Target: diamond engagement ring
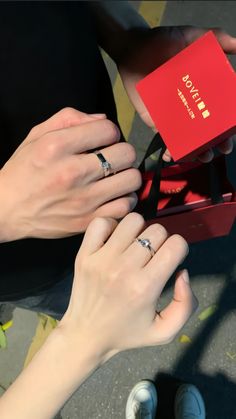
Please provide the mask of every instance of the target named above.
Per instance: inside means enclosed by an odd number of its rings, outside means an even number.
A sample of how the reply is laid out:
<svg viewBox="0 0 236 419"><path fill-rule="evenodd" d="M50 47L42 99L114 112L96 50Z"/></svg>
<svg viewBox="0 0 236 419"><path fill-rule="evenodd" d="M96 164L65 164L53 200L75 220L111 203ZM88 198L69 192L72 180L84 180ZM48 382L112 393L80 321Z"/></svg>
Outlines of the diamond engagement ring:
<svg viewBox="0 0 236 419"><path fill-rule="evenodd" d="M142 245L140 246L147 248L150 252L152 257L154 256L155 252L151 245L151 243L149 239L145 239L138 238L137 237L135 241L140 244Z"/></svg>
<svg viewBox="0 0 236 419"><path fill-rule="evenodd" d="M112 169L112 167L110 163L106 160L102 153L98 152L95 152L95 153L99 160L104 173L104 177L106 177L114 173Z"/></svg>

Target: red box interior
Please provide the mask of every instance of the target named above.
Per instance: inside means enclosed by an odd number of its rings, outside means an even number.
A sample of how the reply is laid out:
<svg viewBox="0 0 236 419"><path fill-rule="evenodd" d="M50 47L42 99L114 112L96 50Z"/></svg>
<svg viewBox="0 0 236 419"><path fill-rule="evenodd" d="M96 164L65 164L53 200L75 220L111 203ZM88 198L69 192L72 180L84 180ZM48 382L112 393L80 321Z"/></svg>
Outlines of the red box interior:
<svg viewBox="0 0 236 419"><path fill-rule="evenodd" d="M158 204L157 211L157 217L161 216L185 211L209 205L212 205L209 172L209 167L200 163L183 163L180 165L176 165L165 168L162 169ZM225 202L230 201L235 190L228 180L226 170L224 158L218 157L214 163L216 166L217 170L220 174L219 185L220 191ZM139 196L141 201L145 201L149 193L152 184L153 172L148 172L143 174L143 186Z"/></svg>
<svg viewBox="0 0 236 419"><path fill-rule="evenodd" d="M159 199L156 216L152 219L147 219L147 225L158 222L164 226L170 234L180 234L190 243L226 235L229 233L235 220L236 212L236 192L228 180L226 169L224 156L215 159L217 172L220 171L219 190L224 198L223 202L213 203L211 199L211 190L207 165L203 165L199 163L184 163L162 169L162 177L160 187ZM145 200L148 196L152 184L153 172L147 172L143 174L143 186L139 196L140 208L141 214L145 206Z"/></svg>

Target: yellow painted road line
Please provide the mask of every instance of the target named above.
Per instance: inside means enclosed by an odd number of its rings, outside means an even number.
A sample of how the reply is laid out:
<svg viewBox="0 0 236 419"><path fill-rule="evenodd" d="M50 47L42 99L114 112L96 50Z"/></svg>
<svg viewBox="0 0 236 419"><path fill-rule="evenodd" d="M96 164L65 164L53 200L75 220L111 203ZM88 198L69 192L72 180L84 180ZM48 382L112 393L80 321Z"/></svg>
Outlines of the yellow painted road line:
<svg viewBox="0 0 236 419"><path fill-rule="evenodd" d="M117 74L114 85L113 90L116 102L117 108L118 118L121 128L126 140L128 140L132 127L135 115L135 110L130 102L125 90L119 74ZM139 13L141 14L151 27L159 26L166 6L167 1L142 1L139 8Z"/></svg>
<svg viewBox="0 0 236 419"><path fill-rule="evenodd" d="M2 330L5 331L9 329L11 326L12 328L13 322L13 320L11 320L6 323L2 325Z"/></svg>
<svg viewBox="0 0 236 419"><path fill-rule="evenodd" d="M124 136L127 141L129 139L129 135L131 131L133 121L135 113L134 109L131 103L130 102L120 77L119 74L117 74L113 89L116 104L118 117L118 120Z"/></svg>
<svg viewBox="0 0 236 419"><path fill-rule="evenodd" d="M140 6L139 8L139 12L145 19L150 26L151 27L160 26L161 22L165 9L167 1L142 1Z"/></svg>
<svg viewBox="0 0 236 419"><path fill-rule="evenodd" d="M0 325L0 349L6 349L7 347L7 338L5 332L7 330L13 325L13 320L11 320L2 325Z"/></svg>
<svg viewBox="0 0 236 419"><path fill-rule="evenodd" d="M32 342L29 348L24 364L24 368L29 364L33 357L38 351L44 343L52 331L56 326L57 325L57 321L52 318L48 316L43 314L39 314L39 320L34 337L33 336Z"/></svg>

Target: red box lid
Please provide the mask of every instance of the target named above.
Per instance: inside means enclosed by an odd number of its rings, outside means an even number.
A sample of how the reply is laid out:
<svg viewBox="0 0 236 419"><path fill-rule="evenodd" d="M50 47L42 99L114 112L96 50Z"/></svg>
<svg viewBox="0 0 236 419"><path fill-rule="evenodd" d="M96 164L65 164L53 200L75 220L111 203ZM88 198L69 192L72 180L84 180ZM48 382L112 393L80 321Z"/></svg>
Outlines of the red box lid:
<svg viewBox="0 0 236 419"><path fill-rule="evenodd" d="M195 156L220 142L236 131L236 106L235 102L236 94L236 74L212 31L210 31L201 37L140 81L136 87L157 128L161 135L174 160L182 160Z"/></svg>

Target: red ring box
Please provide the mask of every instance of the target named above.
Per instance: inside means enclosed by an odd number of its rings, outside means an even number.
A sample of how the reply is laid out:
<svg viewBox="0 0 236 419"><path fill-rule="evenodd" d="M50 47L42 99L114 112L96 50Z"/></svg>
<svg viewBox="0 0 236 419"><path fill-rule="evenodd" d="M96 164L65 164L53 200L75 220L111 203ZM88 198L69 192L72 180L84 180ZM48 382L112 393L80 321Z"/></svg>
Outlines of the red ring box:
<svg viewBox="0 0 236 419"><path fill-rule="evenodd" d="M228 179L227 175L226 162L224 156L215 158L214 163L218 173L220 173L219 186L219 190L222 197L222 202L213 204L212 200L209 174L207 165L199 162L186 162L161 169L161 176L160 189L155 218L147 221L147 225L158 222L166 228L169 234L180 234L190 243L217 237L228 235L230 232L235 220L236 210L236 192ZM148 197L153 180L153 173L150 171L143 174L143 184L139 194L139 200L145 202L145 199Z"/></svg>
<svg viewBox="0 0 236 419"><path fill-rule="evenodd" d="M212 31L210 31L201 37L136 84L137 90L152 118L155 125L171 154L174 161L183 161L196 156L221 142L236 132L236 75L225 54Z"/></svg>

